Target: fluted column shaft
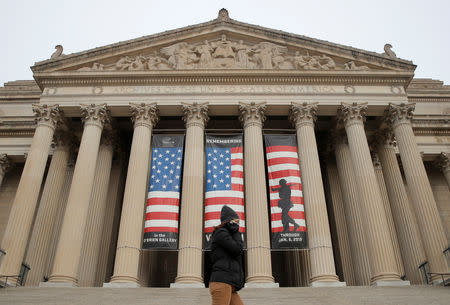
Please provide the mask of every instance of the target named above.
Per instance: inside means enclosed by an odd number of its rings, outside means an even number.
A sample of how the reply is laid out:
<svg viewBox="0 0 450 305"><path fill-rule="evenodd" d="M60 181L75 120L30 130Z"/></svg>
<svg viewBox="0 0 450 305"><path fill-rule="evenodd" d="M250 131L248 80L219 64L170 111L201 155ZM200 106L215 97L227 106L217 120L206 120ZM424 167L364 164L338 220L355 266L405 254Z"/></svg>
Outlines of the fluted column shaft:
<svg viewBox="0 0 450 305"><path fill-rule="evenodd" d="M355 285L356 283L354 273L354 267L352 259L348 230L341 188L339 181L338 171L335 162L329 160L327 163L327 172L330 189L332 205L336 226L338 242L344 279L347 285Z"/></svg>
<svg viewBox="0 0 450 305"><path fill-rule="evenodd" d="M116 241L113 241L113 237L115 213L117 213L118 206L121 202L122 197L118 197L122 195L123 185L122 178L123 174L122 157L119 157L119 160L115 161L111 169L109 188L106 202L106 206L104 210L104 216L103 229L104 235L101 239L99 258L96 274L96 283L100 284L105 282L108 262L108 258L110 254L110 245Z"/></svg>
<svg viewBox="0 0 450 305"><path fill-rule="evenodd" d="M339 110L339 116L345 125L345 129L347 134L352 161L359 192L363 218L365 223L364 229L368 251L371 270L371 283L376 285L378 281L399 281L400 277L397 271L394 252L382 201L372 163L368 144L364 129L364 122L367 106L354 104L350 105L343 104Z"/></svg>
<svg viewBox="0 0 450 305"><path fill-rule="evenodd" d="M18 275L22 264L29 235L46 166L51 142L56 127L61 117L60 111L58 106L53 106L41 105L36 104L32 107L37 117L37 125L30 148L12 206L1 246L6 253L2 260L0 268L0 274L5 275Z"/></svg>
<svg viewBox="0 0 450 305"><path fill-rule="evenodd" d="M1 188L4 177L6 173L10 168L11 167L11 163L7 155L7 154L2 153L1 155L0 153L0 186Z"/></svg>
<svg viewBox="0 0 450 305"><path fill-rule="evenodd" d="M204 172L204 128L208 119L208 108L206 104L199 104L195 103L191 105L183 104L184 117L183 118L186 124L186 140L184 158L181 205L178 264L177 276L175 280L175 287L181 284L194 284L203 285L202 262L203 220Z"/></svg>
<svg viewBox="0 0 450 305"><path fill-rule="evenodd" d="M388 228L390 235L392 243L395 256L396 266L397 264L397 270L401 277L406 274L405 273L400 251L397 235L396 229L395 228L391 209L384 178L382 168L379 159L378 155L374 152L373 157L374 169L381 195L384 209L386 215L386 219L388 224Z"/></svg>
<svg viewBox="0 0 450 305"><path fill-rule="evenodd" d="M139 280L139 265L141 252L144 212L148 186L148 171L150 164L152 129L158 120L158 109L156 104L143 104L130 104L130 110L134 124L134 130L130 153L127 176L124 194L117 246L113 277L111 279L111 283L130 283L136 286L140 285Z"/></svg>
<svg viewBox="0 0 450 305"><path fill-rule="evenodd" d="M443 253L447 246L447 241L428 177L417 145L410 121L414 108L414 104L406 104L396 105L390 104L386 118L391 125L395 135L408 187L419 226L421 230L422 239L429 264L431 272L448 272L448 270ZM438 281L440 277L434 276L432 281Z"/></svg>
<svg viewBox="0 0 450 305"><path fill-rule="evenodd" d="M56 218L58 209L61 202L61 195L65 178L70 152L70 134L57 132L55 135L55 145L50 165L40 202L28 248L27 255L25 260L29 265L31 269L28 273L26 284L28 286L38 286L43 280L47 259L50 253L50 246L55 228Z"/></svg>
<svg viewBox="0 0 450 305"><path fill-rule="evenodd" d="M48 251L48 256L46 260L44 274L44 278L48 279L51 274L54 260L59 239L65 211L72 181L74 170L75 165L74 154L71 154L69 158L67 169L65 175L63 184L61 192L60 200L56 214L53 233L51 239L50 247Z"/></svg>
<svg viewBox="0 0 450 305"><path fill-rule="evenodd" d="M331 238L324 191L317 147L314 129L314 122L316 118L317 104L293 104L291 108L291 117L295 124L297 133L298 149L302 178L303 194L305 205L305 212L308 228L307 233L311 259L311 284L317 281L322 282L338 282L338 278L336 274L333 253Z"/></svg>
<svg viewBox="0 0 450 305"><path fill-rule="evenodd" d="M97 158L101 136L104 124L109 120L108 113L106 105L94 106L96 105L87 105L81 107L84 124L84 128L73 176L72 183L69 194L60 236L55 256L52 273L49 279L50 283L66 283L62 285L76 286L78 281L78 270L83 238L93 184Z"/></svg>
<svg viewBox="0 0 450 305"><path fill-rule="evenodd" d="M83 243L82 252L79 269L79 286L90 287L97 286L96 278L97 266L99 260L100 248L103 239L108 232L104 231L104 222L105 210L107 207L106 197L107 198L111 170L112 160L114 152L114 140L112 132L104 132L98 154L94 180L94 185L91 197Z"/></svg>
<svg viewBox="0 0 450 305"><path fill-rule="evenodd" d="M247 265L248 269L246 283L273 283L272 268L271 262L268 211L268 205L266 191L266 186L263 143L262 128L265 119L264 115L265 107L263 103L259 104L252 103L250 104L241 104L240 107L241 114L240 119L243 123L244 127L244 162L245 182L246 220L247 242Z"/></svg>
<svg viewBox="0 0 450 305"><path fill-rule="evenodd" d="M420 234L415 217L406 192L398 163L394 147L390 142L383 144L379 144L377 150L380 160L391 209L400 247L407 279L413 284L424 284L419 268L419 265L426 261L426 258Z"/></svg>
<svg viewBox="0 0 450 305"><path fill-rule="evenodd" d="M337 140L335 149L335 153L339 179L343 197L344 209L348 227L349 238L356 285L366 286L370 284L370 266L364 233L363 219L361 213L361 206L358 194L358 189L354 173L353 165L351 159L350 149L346 143L344 138Z"/></svg>

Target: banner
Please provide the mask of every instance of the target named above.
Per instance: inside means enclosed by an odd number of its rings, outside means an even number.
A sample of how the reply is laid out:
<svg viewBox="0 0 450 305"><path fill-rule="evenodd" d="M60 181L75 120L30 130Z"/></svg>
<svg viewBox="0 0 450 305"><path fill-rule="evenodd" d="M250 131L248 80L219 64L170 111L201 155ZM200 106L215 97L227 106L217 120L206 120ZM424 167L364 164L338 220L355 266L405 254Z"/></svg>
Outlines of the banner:
<svg viewBox="0 0 450 305"><path fill-rule="evenodd" d="M298 155L295 135L264 135L269 183L271 225L272 243L272 248L276 249L287 248L306 248L306 223L305 219L301 180Z"/></svg>
<svg viewBox="0 0 450 305"><path fill-rule="evenodd" d="M211 244L211 235L215 226L220 225L220 214L223 205L227 205L235 211L239 215L240 221L240 231L243 236L245 231L244 192L243 157L242 135L226 136L216 136L206 135L206 182L205 205L205 222L204 226L205 240L205 249L209 249Z"/></svg>
<svg viewBox="0 0 450 305"><path fill-rule="evenodd" d="M162 249L177 249L180 193L181 183L182 178L181 174L183 157L183 153L184 135L154 135L152 141L151 165L144 231L144 236L143 249L155 248Z"/></svg>

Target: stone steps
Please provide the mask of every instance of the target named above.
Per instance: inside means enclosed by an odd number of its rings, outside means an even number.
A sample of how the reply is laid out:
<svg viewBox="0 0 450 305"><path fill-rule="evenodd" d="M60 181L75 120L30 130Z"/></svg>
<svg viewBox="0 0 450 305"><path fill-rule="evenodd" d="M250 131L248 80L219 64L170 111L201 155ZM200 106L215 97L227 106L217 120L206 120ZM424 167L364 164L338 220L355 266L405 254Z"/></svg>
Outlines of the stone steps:
<svg viewBox="0 0 450 305"><path fill-rule="evenodd" d="M414 286L409 287L356 287L322 288L246 288L239 292L245 305L285 304L306 305L373 305L377 304L396 305L450 305L450 287ZM160 288L34 288L21 287L0 289L0 304L15 305L113 305L170 305L207 305L211 303L208 289L190 288L178 289Z"/></svg>

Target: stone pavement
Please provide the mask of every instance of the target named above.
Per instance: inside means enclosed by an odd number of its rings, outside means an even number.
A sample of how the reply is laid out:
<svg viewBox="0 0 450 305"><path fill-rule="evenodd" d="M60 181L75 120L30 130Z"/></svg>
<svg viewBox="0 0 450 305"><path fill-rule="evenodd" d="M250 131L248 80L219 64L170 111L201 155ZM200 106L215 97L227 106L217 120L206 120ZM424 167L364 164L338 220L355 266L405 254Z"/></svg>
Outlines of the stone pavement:
<svg viewBox="0 0 450 305"><path fill-rule="evenodd" d="M285 304L294 305L372 305L378 304L393 305L450 305L450 287L412 286L410 287L353 287L331 288L270 288L266 289L246 288L240 292L241 297L246 305L262 305L266 304L277 305ZM179 305L210 305L210 299L208 289L131 288L28 288L14 288L0 289L0 304L11 305L115 305Z"/></svg>

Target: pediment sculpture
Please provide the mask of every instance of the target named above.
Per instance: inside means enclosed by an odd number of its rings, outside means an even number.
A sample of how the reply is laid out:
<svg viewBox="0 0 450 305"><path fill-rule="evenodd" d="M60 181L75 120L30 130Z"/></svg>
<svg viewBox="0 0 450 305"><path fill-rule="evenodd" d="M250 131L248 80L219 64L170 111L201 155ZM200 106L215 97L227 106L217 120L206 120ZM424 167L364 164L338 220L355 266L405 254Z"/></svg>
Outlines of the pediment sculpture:
<svg viewBox="0 0 450 305"><path fill-rule="evenodd" d="M290 52L287 47L268 42L262 42L252 45L246 44L243 40L235 41L228 40L224 33L219 40L211 41L206 40L197 44L190 44L186 42L179 42L161 49L150 54L130 56L124 56L114 63L108 64L95 63L90 67L82 67L77 71L131 71L166 70L205 69L256 69L279 70L348 70L367 71L370 67L364 66L357 66L355 62L351 61L338 66L332 58L324 54L320 55L311 55L307 52L302 54L300 51Z"/></svg>

